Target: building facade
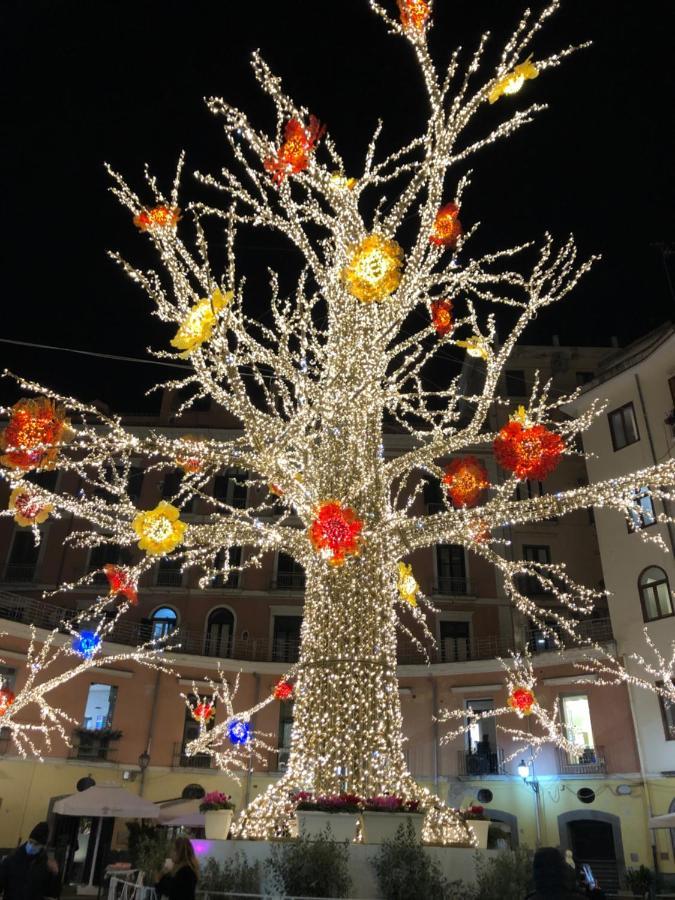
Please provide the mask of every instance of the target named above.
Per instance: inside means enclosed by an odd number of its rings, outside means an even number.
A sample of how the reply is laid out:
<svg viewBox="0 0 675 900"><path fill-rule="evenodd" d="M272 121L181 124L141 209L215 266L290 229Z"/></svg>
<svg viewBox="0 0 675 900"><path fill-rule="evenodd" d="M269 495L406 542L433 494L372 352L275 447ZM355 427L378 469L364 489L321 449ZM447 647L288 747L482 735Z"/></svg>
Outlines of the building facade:
<svg viewBox="0 0 675 900"><path fill-rule="evenodd" d="M626 866L651 865L652 856L646 823L651 801L633 725L633 712L627 688L580 684L573 648L561 659L554 641L514 611L490 565L462 546L446 545L415 553L411 559L417 581L439 611L428 620L437 645L428 648L428 665L411 642L400 640L399 675L409 768L417 779L454 807L481 802L494 823L490 841L499 846L550 844L571 848L579 860L590 861L605 882L616 883ZM161 560L140 585L138 604L116 628L113 640L125 646L171 631L173 675L127 665L101 669L61 687L53 700L75 719L71 747L55 742L42 761L18 758L9 741L0 742L0 846L13 846L43 816L51 800L73 792L80 778L125 784L155 802L179 797L198 786L232 793L239 809L277 778L288 760L293 704L275 703L263 709L252 724L276 746L263 765L256 762L236 780L216 770L208 757L187 757L185 747L197 730L180 695L191 693L193 681L203 693L219 667L232 678L241 672L237 707L245 709L269 694L279 677L297 657L302 617L304 574L293 560L281 554L266 554L260 566L244 569L201 590L198 571L183 571L170 560ZM46 522L40 547L34 548L30 531L0 519L0 650L8 683L22 686L29 623L50 630L72 609L87 606L98 590L92 584L46 599L42 594L111 562L125 562L128 551L75 549L67 544L75 523L67 518ZM584 750L577 760L549 747L537 759L526 781L518 775L519 758L506 762L514 747L489 718L452 742L443 742L444 727L435 717L446 708L483 710L505 705L504 671L496 658L527 647L533 655L541 686L537 699L547 705L560 704L569 736ZM560 519L503 531L513 558L568 563L571 577L594 588L602 584L603 566L592 514L582 510ZM566 348L555 346L519 348L501 387L510 409L527 402L536 370L562 394L583 383L592 383L609 348ZM155 419L126 419L128 427L231 438L237 426L216 410L203 407L175 416L179 398L167 392ZM144 472L141 459L127 486L138 508L147 509L177 493L180 474L175 470ZM545 483L530 482L519 485L520 498L575 486L587 478L584 462L568 457ZM245 506L257 500L243 472L229 470L215 476L208 491L231 504ZM580 633L612 646L619 621L604 608L578 625ZM417 499L420 513L438 511L440 486L430 485ZM37 476L60 480L59 488L74 493L83 488L73 475ZM394 455L406 446L403 435L392 434L386 437L385 452ZM205 511L198 499L181 515L197 520ZM547 605L536 584L521 584L521 589ZM231 550L231 563L246 563L248 549ZM488 455L483 458L494 482L500 477ZM674 872L672 847L660 867Z"/></svg>

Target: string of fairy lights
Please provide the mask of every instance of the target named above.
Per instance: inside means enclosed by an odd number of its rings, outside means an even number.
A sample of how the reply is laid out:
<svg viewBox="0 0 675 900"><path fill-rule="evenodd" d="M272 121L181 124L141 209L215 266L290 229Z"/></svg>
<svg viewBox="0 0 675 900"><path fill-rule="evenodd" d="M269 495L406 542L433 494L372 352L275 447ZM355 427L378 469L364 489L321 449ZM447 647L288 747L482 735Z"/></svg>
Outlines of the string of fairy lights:
<svg viewBox="0 0 675 900"><path fill-rule="evenodd" d="M578 620L603 595L573 582L564 566L512 560L503 552L502 528L598 505L629 514L637 483L656 500L670 500L675 471L673 459L621 478L523 501L513 499L518 482L549 477L601 410L597 404L574 420L560 420L560 407L577 395L552 398L550 384L535 383L530 399L494 434L488 420L508 360L530 321L570 292L594 261L579 261L572 237L557 245L548 234L538 248L525 244L464 260L460 255L480 226L469 222L470 174L454 174L474 153L530 123L543 104L513 110L512 99L522 89L540 92L541 77L577 48L537 59L531 44L560 3L554 0L537 16L526 13L504 46L496 68L483 78L488 34L469 58L456 51L445 69L433 63L426 38L433 24L431 2L398 0L398 16L371 0L370 7L414 51L429 108L425 133L379 160L377 128L360 174L348 172L325 124L292 100L258 54L253 55L254 76L276 110L277 129L269 136L223 99L208 100L209 109L220 117L235 166L215 176L197 173L200 184L224 202L179 204L182 157L168 196L148 172L142 198L112 168L113 192L160 256L161 270L142 271L116 254L112 256L152 300L155 314L175 330L156 360L187 360L190 374L165 383L171 389L190 388L193 398L208 396L240 422L242 434L227 441L205 435L137 434L106 413L18 378L31 395L12 406L0 438L0 465L11 492L7 514L37 535L47 518L71 514L78 520L68 544L81 548L112 544L128 549L131 562L104 568L110 589L72 629L72 644L59 643L55 631L37 651L35 673L0 710L19 745L33 733L15 718L33 703L39 711L42 737L64 736L65 715L48 701L49 692L87 667L100 665L115 626L102 614L115 607L114 622L137 602L140 578L157 560L170 557L202 572L201 584L230 573L230 547L251 550L237 568L259 564L264 553L284 551L304 567L306 579L300 658L269 695L250 709L238 709L226 679L210 683L210 695L184 698L201 729L186 752L210 754L224 770L234 770L267 747L252 717L269 702L294 700L290 761L283 777L246 807L233 826L239 837L264 838L288 833L297 792L398 796L426 810L425 839L443 844L472 842L462 818L414 781L406 762L396 667L397 634L402 629L422 650L433 608L421 592L407 557L416 548L460 542L490 562L503 576L507 595L526 618L574 637ZM305 263L294 290L284 295L272 275L266 325L248 315L235 254L238 231L249 226L277 229L303 254ZM509 703L495 714L535 715L543 741L566 745L557 713L536 704L531 662L516 656L508 673ZM429 389L423 375L430 358L450 351L472 356L485 373L481 393L467 397L456 378L449 387ZM184 475L176 494L151 509L138 509L128 493L130 473L140 459L149 471L178 467ZM209 480L225 467L243 470L254 501L244 509L208 493ZM53 469L77 475L82 488L75 496L33 483L30 473ZM443 483L443 511L426 517L415 514L414 501L432 478ZM386 415L411 439L409 449L386 459L383 447ZM483 136L467 138L474 119L488 104L505 117ZM517 588L520 575L534 577L553 599L545 610ZM221 275L212 272L208 235L216 226L227 258ZM162 667L162 646L152 641L123 657ZM494 313L497 306L511 311L514 321L506 340L498 343ZM45 669L58 654L79 659L73 668L41 681ZM380 191L381 201L367 222L358 205L366 191ZM195 496L210 507L198 523L185 517L184 511ZM414 309L426 311L425 324L411 335L407 316ZM414 215L419 230L403 246L400 227ZM490 453L504 478L492 484L484 460ZM605 677L623 678L622 663L606 660ZM91 585L94 572L60 590Z"/></svg>

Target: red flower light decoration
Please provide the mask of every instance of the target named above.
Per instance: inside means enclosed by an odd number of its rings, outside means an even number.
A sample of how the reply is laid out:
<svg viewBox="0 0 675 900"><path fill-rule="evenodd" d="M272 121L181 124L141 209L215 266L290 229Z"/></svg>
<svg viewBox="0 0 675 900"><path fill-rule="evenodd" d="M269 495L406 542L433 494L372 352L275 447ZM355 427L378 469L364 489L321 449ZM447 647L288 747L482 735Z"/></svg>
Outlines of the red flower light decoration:
<svg viewBox="0 0 675 900"><path fill-rule="evenodd" d="M510 421L499 432L493 444L493 448L496 460L504 468L512 472L521 480L529 479L544 480L557 466L565 447L562 438L542 425L534 425L526 428L518 421Z"/></svg>
<svg viewBox="0 0 675 900"><path fill-rule="evenodd" d="M406 28L413 28L418 31L422 31L430 14L430 8L427 0L398 0L401 24Z"/></svg>
<svg viewBox="0 0 675 900"><path fill-rule="evenodd" d="M293 687L289 682L283 681L279 681L275 686L273 694L275 699L282 701L287 701L293 696Z"/></svg>
<svg viewBox="0 0 675 900"><path fill-rule="evenodd" d="M137 584L126 568L108 563L102 568L110 586L110 595L113 596L120 594L128 600L131 605L137 605L138 599Z"/></svg>
<svg viewBox="0 0 675 900"><path fill-rule="evenodd" d="M454 323L452 314L453 306L452 301L445 299L432 301L431 306L431 315L432 323L436 331L439 336L445 336L451 333L454 327Z"/></svg>
<svg viewBox="0 0 675 900"><path fill-rule="evenodd" d="M536 702L536 699L532 691L526 687L520 686L514 688L507 700L507 705L520 715L530 715Z"/></svg>
<svg viewBox="0 0 675 900"><path fill-rule="evenodd" d="M202 701L195 706L192 710L192 717L203 726L210 722L215 717L216 711L214 705L211 703Z"/></svg>
<svg viewBox="0 0 675 900"><path fill-rule="evenodd" d="M0 717L4 716L10 706L14 703L15 695L9 688L2 688L0 691Z"/></svg>
<svg viewBox="0 0 675 900"><path fill-rule="evenodd" d="M270 173L277 184L281 184L287 175L300 173L308 167L311 154L326 130L312 114L307 128L297 119L293 118L286 124L284 134L284 142L278 150L276 156L267 158L264 162L264 169Z"/></svg>
<svg viewBox="0 0 675 900"><path fill-rule="evenodd" d="M11 409L9 423L0 436L0 448L7 451L0 459L1 463L8 467L25 470L38 469L52 469L58 454L58 446L53 446L70 438L69 422L65 417L63 407L48 398L41 397L36 399L20 399Z"/></svg>
<svg viewBox="0 0 675 900"><path fill-rule="evenodd" d="M159 205L149 209L144 209L137 215L133 219L134 224L140 231L157 231L165 229L175 230L181 217L181 210L177 207L171 207L164 205Z"/></svg>
<svg viewBox="0 0 675 900"><path fill-rule="evenodd" d="M463 229L460 220L458 219L459 207L454 203L449 203L439 209L436 216L432 232L429 239L432 244L454 248L458 240L463 235Z"/></svg>
<svg viewBox="0 0 675 900"><path fill-rule="evenodd" d="M449 497L455 507L460 508L467 508L475 506L478 502L483 491L489 487L489 482L487 470L483 463L474 456L468 456L455 459L447 466L442 480L447 489Z"/></svg>
<svg viewBox="0 0 675 900"><path fill-rule="evenodd" d="M309 529L308 536L313 546L333 566L339 566L343 564L347 555L357 555L359 551L359 535L363 527L363 522L357 518L355 511L348 507L343 507L339 501L329 500L320 503L314 520Z"/></svg>

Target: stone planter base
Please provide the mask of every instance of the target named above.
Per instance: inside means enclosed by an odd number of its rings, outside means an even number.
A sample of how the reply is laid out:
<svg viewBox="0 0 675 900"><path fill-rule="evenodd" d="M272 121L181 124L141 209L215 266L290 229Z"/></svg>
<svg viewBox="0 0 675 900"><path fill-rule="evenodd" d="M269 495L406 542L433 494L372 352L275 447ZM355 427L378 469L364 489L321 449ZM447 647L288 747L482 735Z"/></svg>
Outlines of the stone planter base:
<svg viewBox="0 0 675 900"><path fill-rule="evenodd" d="M407 829L408 822L412 822L417 840L421 841L422 830L424 821L424 813L416 813L366 812L362 813L364 843L373 844L379 844L393 839L401 827Z"/></svg>
<svg viewBox="0 0 675 900"><path fill-rule="evenodd" d="M298 834L304 834L310 838L316 838L326 827L330 827L332 838L337 841L353 841L358 818L358 814L348 813L330 813L306 810L308 811L296 811L296 818L298 825Z"/></svg>
<svg viewBox="0 0 675 900"><path fill-rule="evenodd" d="M225 840L227 839L233 815L233 810L212 810L204 813L204 819L205 835L208 840Z"/></svg>
<svg viewBox="0 0 675 900"><path fill-rule="evenodd" d="M486 849L488 841L488 833L491 822L488 820L469 820L466 824L474 833L477 843L477 847L480 849Z"/></svg>

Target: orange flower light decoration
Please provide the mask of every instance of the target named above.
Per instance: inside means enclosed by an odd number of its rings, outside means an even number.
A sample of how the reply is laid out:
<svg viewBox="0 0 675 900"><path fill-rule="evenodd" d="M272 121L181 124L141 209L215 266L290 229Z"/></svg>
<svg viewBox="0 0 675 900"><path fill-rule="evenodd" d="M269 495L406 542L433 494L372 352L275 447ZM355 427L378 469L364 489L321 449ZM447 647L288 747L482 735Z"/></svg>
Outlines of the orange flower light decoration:
<svg viewBox="0 0 675 900"><path fill-rule="evenodd" d="M454 203L448 203L439 209L436 216L432 232L428 241L437 246L444 246L454 248L458 240L463 235L463 229L460 221L458 217L459 213L459 207Z"/></svg>
<svg viewBox="0 0 675 900"><path fill-rule="evenodd" d="M150 209L144 209L134 217L133 221L135 226L142 231L151 231L158 232L166 230L175 230L181 217L181 211L178 207L174 207L163 205L158 205Z"/></svg>
<svg viewBox="0 0 675 900"><path fill-rule="evenodd" d="M24 527L39 525L45 522L53 508L50 504L45 503L44 499L31 488L24 484L20 484L10 493L8 508L14 512L14 520L19 526Z"/></svg>
<svg viewBox="0 0 675 900"><path fill-rule="evenodd" d="M193 305L180 324L176 335L170 342L173 347L182 351L179 355L184 358L189 357L190 353L198 348L205 342L209 340L217 323L218 315L231 303L234 296L233 292L222 292L217 287L209 298L203 298Z"/></svg>
<svg viewBox="0 0 675 900"><path fill-rule="evenodd" d="M264 168L270 173L277 184L281 184L287 175L300 173L308 168L311 154L326 130L312 114L309 120L309 126L305 127L297 118L291 118L285 126L284 141L278 150L276 156L267 158L264 162Z"/></svg>
<svg viewBox="0 0 675 900"><path fill-rule="evenodd" d="M396 290L401 280L401 267L403 259L403 250L397 242L385 238L378 234L371 234L350 248L350 258L347 267L343 269L342 276L350 293L363 302L376 302L382 300Z"/></svg>
<svg viewBox="0 0 675 900"><path fill-rule="evenodd" d="M514 710L520 716L527 716L531 714L536 703L536 699L534 693L528 688L524 686L515 686L507 699L507 706Z"/></svg>
<svg viewBox="0 0 675 900"><path fill-rule="evenodd" d="M286 681L279 681L274 688L273 694L274 698L282 702L290 699L293 694L293 685Z"/></svg>
<svg viewBox="0 0 675 900"><path fill-rule="evenodd" d="M0 691L0 717L5 715L10 706L15 702L15 693L8 688L2 688Z"/></svg>
<svg viewBox="0 0 675 900"><path fill-rule="evenodd" d="M203 727L211 721L215 717L216 713L215 706L209 702L202 701L192 708L192 717Z"/></svg>
<svg viewBox="0 0 675 900"><path fill-rule="evenodd" d="M38 469L53 469L58 453L58 444L70 439L71 435L68 421L65 417L63 407L43 396L36 399L20 399L11 409L9 423L0 436L0 448L6 451L0 458L0 462L7 467L27 470Z"/></svg>
<svg viewBox="0 0 675 900"><path fill-rule="evenodd" d="M442 480L447 489L449 497L455 507L460 508L467 508L474 507L478 502L483 491L489 487L489 480L487 470L484 464L474 456L471 455L455 459L447 466Z"/></svg>
<svg viewBox="0 0 675 900"><path fill-rule="evenodd" d="M499 432L493 444L493 448L496 460L505 469L512 472L521 480L532 479L542 481L556 469L565 448L562 438L542 425L530 425L522 407Z"/></svg>
<svg viewBox="0 0 675 900"><path fill-rule="evenodd" d="M309 529L308 535L313 547L326 559L331 566L340 566L344 564L346 555L358 555L360 549L359 544L359 536L363 526L363 522L357 518L355 511L349 507L343 507L339 501L328 500L319 504L315 514L316 516Z"/></svg>
<svg viewBox="0 0 675 900"><path fill-rule="evenodd" d="M451 333L454 327L453 314L452 316L453 305L451 300L445 299L432 301L431 306L431 315L432 323L436 331L439 336L445 336Z"/></svg>
<svg viewBox="0 0 675 900"><path fill-rule="evenodd" d="M201 437L187 434L181 437L181 441L184 446L178 453L176 457L176 465L180 468L187 474L193 474L202 470L202 461L198 451L198 447L205 442Z"/></svg>
<svg viewBox="0 0 675 900"><path fill-rule="evenodd" d="M109 563L103 566L103 571L109 583L111 596L122 595L132 605L137 605L138 599L137 583L127 568Z"/></svg>
<svg viewBox="0 0 675 900"><path fill-rule="evenodd" d="M406 28L411 28L419 31L423 30L430 15L430 8L427 0L397 0L399 9L401 23Z"/></svg>

